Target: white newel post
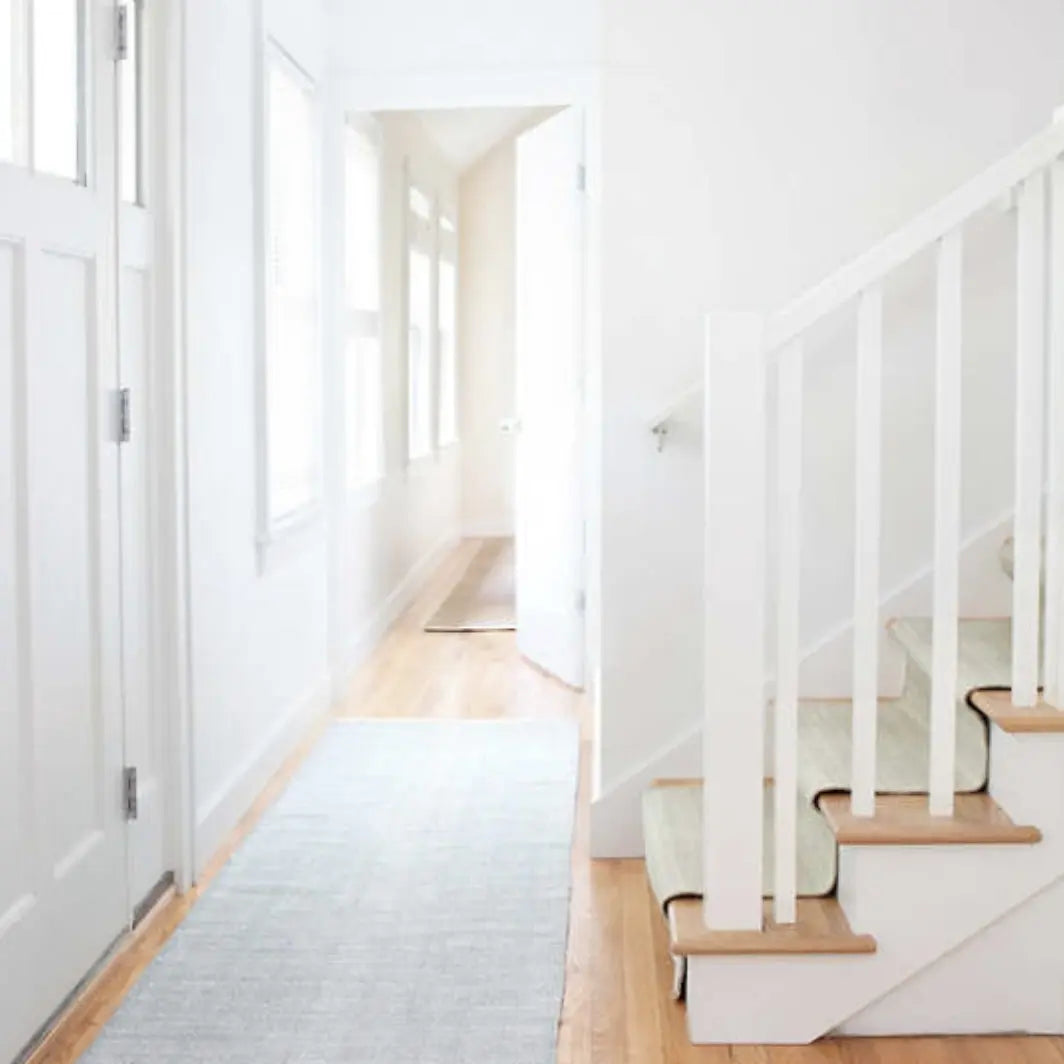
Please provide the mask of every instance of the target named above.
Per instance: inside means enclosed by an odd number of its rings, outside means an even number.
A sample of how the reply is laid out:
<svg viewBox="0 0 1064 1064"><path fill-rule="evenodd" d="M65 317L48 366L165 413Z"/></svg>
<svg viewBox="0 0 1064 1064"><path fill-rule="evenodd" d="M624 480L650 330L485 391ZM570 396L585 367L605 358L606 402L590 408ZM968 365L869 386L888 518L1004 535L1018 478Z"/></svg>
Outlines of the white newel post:
<svg viewBox="0 0 1064 1064"><path fill-rule="evenodd" d="M704 919L708 928L719 930L756 930L762 927L763 805L765 699L766 390L762 316L744 313L721 313L707 317L705 364L705 573L704 596L705 615L703 773L703 817Z"/></svg>

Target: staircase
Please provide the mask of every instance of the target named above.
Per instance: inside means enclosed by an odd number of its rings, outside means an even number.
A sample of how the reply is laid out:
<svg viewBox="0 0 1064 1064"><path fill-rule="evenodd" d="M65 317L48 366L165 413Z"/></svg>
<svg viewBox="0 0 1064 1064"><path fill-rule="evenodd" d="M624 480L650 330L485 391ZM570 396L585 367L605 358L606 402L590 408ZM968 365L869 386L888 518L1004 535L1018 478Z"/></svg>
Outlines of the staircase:
<svg viewBox="0 0 1064 1064"><path fill-rule="evenodd" d="M690 1037L694 1043L806 1043L828 1034L1064 1032L1064 401L1064 124L1060 121L776 315L709 314L704 388L706 508L706 670L702 780L659 780L643 797L647 875L668 924L677 996L685 997ZM961 619L959 608L963 232L973 217L1004 195L1015 196L1017 237L1017 408L1014 535L1002 551L1002 565L1013 581L1012 616L996 620ZM895 618L887 630L906 657L906 682L900 698L879 698L882 295L883 279L915 255L930 248L937 261L934 587L932 616ZM830 702L799 698L798 655L804 337L825 317L852 307L857 319L857 432L853 700ZM765 759L767 628L774 636L774 749ZM660 446L668 439L672 410L652 425ZM776 546L768 558L768 497L773 500Z"/></svg>

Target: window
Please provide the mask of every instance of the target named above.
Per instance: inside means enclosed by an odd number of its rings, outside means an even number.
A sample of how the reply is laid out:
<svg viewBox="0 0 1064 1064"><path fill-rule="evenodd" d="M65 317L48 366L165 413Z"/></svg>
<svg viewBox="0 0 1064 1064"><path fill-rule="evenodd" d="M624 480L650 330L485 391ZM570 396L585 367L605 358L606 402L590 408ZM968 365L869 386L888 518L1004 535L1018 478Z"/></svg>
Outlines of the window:
<svg viewBox="0 0 1064 1064"><path fill-rule="evenodd" d="M85 168L82 134L84 130L82 85L84 77L83 26L82 0L32 0L33 142L33 163L36 170L80 182L84 182Z"/></svg>
<svg viewBox="0 0 1064 1064"><path fill-rule="evenodd" d="M349 492L378 480L384 473L380 298L380 159L376 129L348 124L345 131L345 287L346 294L345 377L346 479Z"/></svg>
<svg viewBox="0 0 1064 1064"><path fill-rule="evenodd" d="M439 383L437 427L439 447L445 447L457 441L457 396L456 305L457 253L454 222L445 216L440 217L438 276L438 342L439 346L438 375Z"/></svg>
<svg viewBox="0 0 1064 1064"><path fill-rule="evenodd" d="M407 311L408 315L407 345L408 403L408 459L412 461L427 456L432 451L432 368L434 349L433 287L434 243L431 221L425 217L426 210L431 218L431 201L423 192L411 186L407 226L408 235Z"/></svg>
<svg viewBox="0 0 1064 1064"><path fill-rule="evenodd" d="M127 55L119 67L119 89L120 187L123 201L133 204L143 204L142 143L142 125L143 121L142 100L144 77L143 21L144 17L143 0L128 0L125 4L127 21Z"/></svg>
<svg viewBox="0 0 1064 1064"><path fill-rule="evenodd" d="M265 513L270 530L316 503L319 491L318 387L319 383L318 274L317 266L316 105L312 84L300 70L275 47L267 52L265 112L265 379Z"/></svg>
<svg viewBox="0 0 1064 1064"><path fill-rule="evenodd" d="M0 162L16 162L21 154L18 148L18 133L21 92L21 43L23 36L19 22L20 0L0 0Z"/></svg>
<svg viewBox="0 0 1064 1064"><path fill-rule="evenodd" d="M36 171L82 183L86 181L86 123L85 0L0 0L0 162L31 166Z"/></svg>

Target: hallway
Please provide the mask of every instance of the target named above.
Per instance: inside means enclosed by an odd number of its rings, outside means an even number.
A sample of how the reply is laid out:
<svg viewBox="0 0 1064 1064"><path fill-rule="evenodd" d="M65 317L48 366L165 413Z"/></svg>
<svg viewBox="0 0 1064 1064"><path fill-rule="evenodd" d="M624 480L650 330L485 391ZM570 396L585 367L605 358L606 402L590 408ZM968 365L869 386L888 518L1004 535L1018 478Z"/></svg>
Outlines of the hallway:
<svg viewBox="0 0 1064 1064"><path fill-rule="evenodd" d="M590 722L582 696L538 672L517 655L513 632L465 634L424 633L422 624L453 585L476 549L477 541L466 541L444 562L414 606L390 632L359 673L337 715L350 718L432 717L478 719L574 716L581 720L582 771L572 863L573 881L566 987L559 1037L558 1064L910 1064L1064 1064L1064 1040L1052 1038L901 1039L829 1041L808 1047L692 1047L686 1037L682 1008L669 1001L671 970L666 954L664 925L653 908L641 861L588 861ZM34 1064L72 1064L90 1043L126 993L300 765L322 731L318 727L272 781L214 859L199 887L184 898L167 897L134 935L130 943L89 986L47 1043L29 1060Z"/></svg>

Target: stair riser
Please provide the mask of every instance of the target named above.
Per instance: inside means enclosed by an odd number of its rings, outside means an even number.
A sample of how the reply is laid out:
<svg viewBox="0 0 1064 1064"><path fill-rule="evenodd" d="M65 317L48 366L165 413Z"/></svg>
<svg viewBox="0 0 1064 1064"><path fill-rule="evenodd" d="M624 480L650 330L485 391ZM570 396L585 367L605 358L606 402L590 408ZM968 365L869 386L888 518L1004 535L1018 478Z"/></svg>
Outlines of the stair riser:
<svg viewBox="0 0 1064 1064"><path fill-rule="evenodd" d="M1009 734L993 724L990 730L990 766L989 789L991 795L1010 817L1019 822L1037 823L1044 837L1059 840L1064 831L1064 734Z"/></svg>
<svg viewBox="0 0 1064 1064"><path fill-rule="evenodd" d="M835 1033L842 1035L889 1036L920 1032L953 1035L1002 1033L1057 1034L1064 1030L1064 963L1059 945L1064 939L1064 881L1058 881L843 1024Z"/></svg>

